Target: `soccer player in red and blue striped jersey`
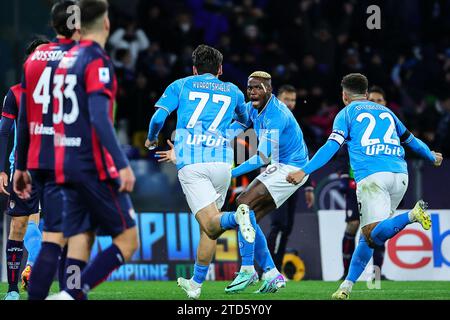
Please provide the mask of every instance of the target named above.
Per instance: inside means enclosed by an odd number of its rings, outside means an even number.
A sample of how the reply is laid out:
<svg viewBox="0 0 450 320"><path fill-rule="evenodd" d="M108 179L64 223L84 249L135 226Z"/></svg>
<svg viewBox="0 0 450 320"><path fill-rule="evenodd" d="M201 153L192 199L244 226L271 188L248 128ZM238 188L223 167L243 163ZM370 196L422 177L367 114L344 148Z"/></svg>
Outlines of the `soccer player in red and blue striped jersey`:
<svg viewBox="0 0 450 320"><path fill-rule="evenodd" d="M14 145L9 157L10 167L10 174L13 175L15 166L16 130L15 126L19 110L21 96L22 92L20 83L11 87L4 99L0 122L0 194L4 194L8 196L8 207L6 213L11 217L10 230L5 248L8 280L8 291L4 299L7 300L17 300L20 298L18 286L19 275L24 245L28 253L27 266L22 274L22 285L25 290L27 286L32 267L40 250L42 236L39 227L39 199L37 195L36 188L32 186L32 195L29 199L25 200L19 198L12 189L12 185L9 181L4 159L8 150L8 141L11 134L14 134ZM26 50L26 56L34 52L37 47L50 42L47 40L38 38L30 43Z"/></svg>
<svg viewBox="0 0 450 320"><path fill-rule="evenodd" d="M113 128L113 105L117 88L112 62L103 49L109 34L108 2L100 0L81 0L79 4L81 12L81 42L70 50L60 63L54 77L55 88L54 93L55 163L56 182L61 184L64 196L65 214L63 224L64 236L68 238L67 265L77 266L88 261L92 244L88 240L95 231L100 230L103 235L110 235L113 239L113 244L97 255L82 272L78 287L68 283L65 289L58 294L48 298L53 300L87 299L87 293L105 280L111 272L130 259L138 246L137 231L133 217L134 212L128 192L133 191L135 178L127 159L120 147Z"/></svg>
<svg viewBox="0 0 450 320"><path fill-rule="evenodd" d="M42 209L45 214L43 240L40 253L35 263L33 272L30 278L28 297L33 300L45 299L57 269L59 260L66 242L62 232L62 224L63 202L60 187L56 185L54 174L54 138L52 101L53 97L53 76L60 61L79 39L79 31L74 27L70 27L68 22L71 17L69 8L75 5L75 1L61 0L54 5L51 12L52 24L57 36L51 43L39 47L33 54L29 56L23 67L22 90L21 104L18 121L17 160L14 178L14 190L21 198L28 198L32 180L35 185L40 199Z"/></svg>

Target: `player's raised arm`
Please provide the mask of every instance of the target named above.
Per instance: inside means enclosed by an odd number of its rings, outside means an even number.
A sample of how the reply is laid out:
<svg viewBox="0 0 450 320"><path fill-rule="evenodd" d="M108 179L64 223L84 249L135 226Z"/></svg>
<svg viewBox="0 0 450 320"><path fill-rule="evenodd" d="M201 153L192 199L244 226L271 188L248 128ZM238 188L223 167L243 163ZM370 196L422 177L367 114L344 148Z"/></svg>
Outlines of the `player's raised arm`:
<svg viewBox="0 0 450 320"><path fill-rule="evenodd" d="M152 118L149 125L148 135L145 144L146 147L151 150L157 147L158 143L158 137L159 133L163 127L166 119L170 114L172 112L177 109L179 102L179 97L181 89L183 85L182 80L177 80L168 86L163 94L160 98L155 105L157 109Z"/></svg>
<svg viewBox="0 0 450 320"><path fill-rule="evenodd" d="M441 153L435 152L430 150L428 146L422 141L411 133L398 118L394 114L394 118L396 125L396 129L400 138L401 143L423 158L431 162L436 166L441 166L443 158Z"/></svg>

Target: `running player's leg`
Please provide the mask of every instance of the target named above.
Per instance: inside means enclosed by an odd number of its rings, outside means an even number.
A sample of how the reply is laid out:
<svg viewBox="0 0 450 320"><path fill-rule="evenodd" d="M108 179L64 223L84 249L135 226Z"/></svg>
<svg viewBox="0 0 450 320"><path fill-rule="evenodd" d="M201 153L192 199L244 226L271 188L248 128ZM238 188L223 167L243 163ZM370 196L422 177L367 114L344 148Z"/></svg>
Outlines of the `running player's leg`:
<svg viewBox="0 0 450 320"><path fill-rule="evenodd" d="M427 231L431 226L431 221L429 216L426 212L426 205L422 200L418 201L415 206L411 211L391 217L406 192L408 183L408 176L404 174L386 173L382 172L369 176L358 184L358 201L361 202L361 214L362 236L353 256L351 261L349 273L345 281L341 284L340 288L333 296L333 298L340 299L347 299L351 291L353 285L362 273L373 254L373 247L380 246L386 241L394 236L408 225L414 222L419 222ZM382 215L381 212L387 212Z"/></svg>
<svg viewBox="0 0 450 320"><path fill-rule="evenodd" d="M346 223L346 227L343 238L342 243L342 253L344 270L343 279L347 276L349 270L351 259L355 249L355 240L356 234L359 228L360 222L360 216L358 207L358 203L356 195L356 190L347 186L346 193L346 217L345 221Z"/></svg>
<svg viewBox="0 0 450 320"><path fill-rule="evenodd" d="M5 295L5 300L19 300L19 295L18 282L20 275L20 270L23 253L23 239L27 228L28 216L12 216L10 226L10 231L6 245L7 279L8 277L8 292L6 296Z"/></svg>
<svg viewBox="0 0 450 320"><path fill-rule="evenodd" d="M201 228L211 240L216 240L226 229L234 229L239 223L234 212L220 212L218 204L222 205L230 182L230 166L225 163L199 163L185 166L178 173L179 180L189 206ZM249 218L242 223L249 223Z"/></svg>
<svg viewBox="0 0 450 320"><path fill-rule="evenodd" d="M193 299L197 299L200 297L202 285L206 278L209 268L211 262L213 258L216 248L217 241L209 238L204 231L200 231L200 240L197 249L197 254L195 263L194 268L194 273L192 279L186 279L181 277L177 279L177 283L186 293L189 298Z"/></svg>
<svg viewBox="0 0 450 320"><path fill-rule="evenodd" d="M29 279L31 275L32 268L35 262L40 250L42 241L42 234L39 228L40 214L36 213L31 215L28 220L28 225L27 230L24 237L24 245L26 249L28 254L27 259L26 266L21 275L22 281L22 285L23 289L27 290L28 286Z"/></svg>
<svg viewBox="0 0 450 320"><path fill-rule="evenodd" d="M242 291L250 285L256 282L257 278L257 274L254 267L254 260L256 260L264 272L263 277L271 270L276 270L276 268L268 248L265 236L255 219L255 242L250 242L245 239L240 231L238 233L239 249L242 261L240 270L233 282L225 288L225 292L230 293L238 292ZM262 217L277 208L267 189L261 181L255 179L237 199L238 211L246 211L251 213L250 217L253 219L258 217Z"/></svg>
<svg viewBox="0 0 450 320"><path fill-rule="evenodd" d="M44 224L41 249L35 262L34 267L29 280L28 300L42 300L46 298L56 273L60 256L63 248L66 244L66 240L63 235L62 230L63 201L60 187L56 185L54 178L54 172L47 170L32 170L31 174L35 182L37 191L38 191L42 210L45 214Z"/></svg>
<svg viewBox="0 0 450 320"><path fill-rule="evenodd" d="M96 225L106 234L110 235L113 239L113 243L109 247L104 249L89 263L83 271L79 283L81 287L67 288L56 297L60 299L74 299L81 300L87 298L88 292L106 280L111 273L130 259L138 247L138 238L137 231L134 219L134 212L129 195L124 193L119 192L119 183L116 181L99 181L94 179L82 184L77 184L74 188L78 195L86 203L85 208L89 209L89 214L80 216L90 219L89 231L95 229L91 229ZM73 212L67 212L68 216ZM69 243L69 252L71 249Z"/></svg>
<svg viewBox="0 0 450 320"><path fill-rule="evenodd" d="M18 282L20 275L21 264L23 253L24 239L27 229L29 216L34 212L38 212L39 206L39 201L36 190L35 185L33 184L31 196L29 200L22 200L15 194L11 183L8 190L10 194L8 205L7 214L11 216L10 231L6 245L7 274L8 276L8 292L4 299L11 300L18 300L19 298Z"/></svg>

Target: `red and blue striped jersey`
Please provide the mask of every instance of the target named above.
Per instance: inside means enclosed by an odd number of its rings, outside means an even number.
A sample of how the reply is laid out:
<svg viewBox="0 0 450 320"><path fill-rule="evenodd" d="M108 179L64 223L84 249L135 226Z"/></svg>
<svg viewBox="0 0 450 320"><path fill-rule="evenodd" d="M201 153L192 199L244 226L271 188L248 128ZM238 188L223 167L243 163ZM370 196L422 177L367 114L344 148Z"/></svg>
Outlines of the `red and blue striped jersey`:
<svg viewBox="0 0 450 320"><path fill-rule="evenodd" d="M22 91L20 83L10 87L8 92L4 99L3 108L1 113L2 117L11 119L15 122L18 116ZM15 152L16 148L17 136L15 133L15 127L12 126L10 133L14 132L14 146L10 154L9 158L10 164L10 169L12 173L14 169L15 157ZM0 153L0 157L1 161L5 158L7 149L6 146L2 146ZM0 167L0 171L4 171L4 165L5 164L1 163ZM3 142L7 144L7 141Z"/></svg>
<svg viewBox="0 0 450 320"><path fill-rule="evenodd" d="M79 44L71 49L61 62L55 74L54 105L55 153L55 171L57 184L92 179L92 173L102 180L119 178L118 171L111 155L101 143L91 121L88 100L90 94L101 93L109 98L109 116L112 123L113 119L113 106L117 88L117 81L115 76L112 62L104 50L98 43L83 39Z"/></svg>
<svg viewBox="0 0 450 320"><path fill-rule="evenodd" d="M13 120L17 120L20 103L21 96L22 92L21 88L21 84L20 83L10 87L10 88L6 96L5 97L2 112L1 114L3 118L4 117L9 118Z"/></svg>
<svg viewBox="0 0 450 320"><path fill-rule="evenodd" d="M23 69L22 87L23 93L22 104L24 106L19 114L19 129L30 138L25 141L18 141L18 152L26 153L26 165L27 169L37 169L54 170L54 137L52 104L54 83L53 80L55 71L59 63L66 54L77 42L70 39L59 39L59 38L50 43L40 46L29 56L24 65ZM22 147L24 142L26 146Z"/></svg>

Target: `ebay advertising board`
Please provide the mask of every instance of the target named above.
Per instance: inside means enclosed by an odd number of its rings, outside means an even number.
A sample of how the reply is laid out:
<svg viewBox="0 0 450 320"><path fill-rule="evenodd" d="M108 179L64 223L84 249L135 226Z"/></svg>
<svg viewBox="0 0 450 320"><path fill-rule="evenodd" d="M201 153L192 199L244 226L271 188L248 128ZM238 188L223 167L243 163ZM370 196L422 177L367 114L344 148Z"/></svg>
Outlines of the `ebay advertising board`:
<svg viewBox="0 0 450 320"><path fill-rule="evenodd" d="M432 219L432 228L427 231L423 230L420 225L416 223L409 225L386 243L386 252L382 272L390 280L450 280L450 210L428 210ZM322 210L318 212L322 268L323 280L335 281L340 279L343 273L342 256L342 239L345 228L345 212L341 210ZM371 273L372 267L370 261L360 280L366 280ZM398 213L406 211L399 210Z"/></svg>

